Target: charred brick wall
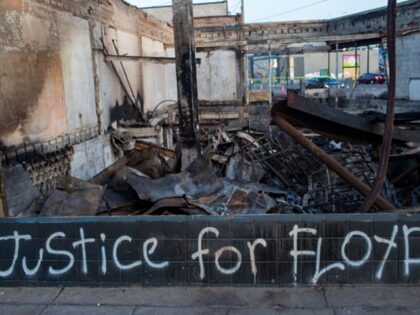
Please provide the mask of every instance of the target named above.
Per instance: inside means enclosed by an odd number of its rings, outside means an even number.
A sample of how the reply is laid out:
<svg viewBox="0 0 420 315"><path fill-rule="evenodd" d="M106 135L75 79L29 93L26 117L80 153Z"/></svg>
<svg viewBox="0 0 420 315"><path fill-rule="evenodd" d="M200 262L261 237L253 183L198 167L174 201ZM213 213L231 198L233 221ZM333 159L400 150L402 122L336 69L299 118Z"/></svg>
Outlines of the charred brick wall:
<svg viewBox="0 0 420 315"><path fill-rule="evenodd" d="M4 219L0 221L0 285L130 285L223 285L246 286L301 286L351 284L418 284L420 280L420 249L418 240L420 233L420 215L339 215L317 216L282 215L276 216L212 217L154 217L62 219Z"/></svg>

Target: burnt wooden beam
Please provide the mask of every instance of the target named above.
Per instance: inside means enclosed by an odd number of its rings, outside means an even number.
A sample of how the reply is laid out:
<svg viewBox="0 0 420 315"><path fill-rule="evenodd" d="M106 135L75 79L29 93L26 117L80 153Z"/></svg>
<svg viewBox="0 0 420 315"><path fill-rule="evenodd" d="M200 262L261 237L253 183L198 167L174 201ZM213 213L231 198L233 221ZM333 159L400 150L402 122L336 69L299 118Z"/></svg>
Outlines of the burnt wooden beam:
<svg viewBox="0 0 420 315"><path fill-rule="evenodd" d="M156 145L155 144L140 140L136 140L135 148L138 150L147 150L152 149L160 155L171 159L176 159L176 152L172 150Z"/></svg>
<svg viewBox="0 0 420 315"><path fill-rule="evenodd" d="M105 55L105 61L111 61L109 62L120 61L126 61L145 62L161 64L175 64L175 58L169 57L162 57L146 56L124 55ZM201 58L197 58L196 61L197 64L201 64Z"/></svg>
<svg viewBox="0 0 420 315"><path fill-rule="evenodd" d="M174 64L175 62L175 58L167 57L160 57L142 56L122 55L106 55L105 57L105 61L116 61L114 62L123 61L132 61L149 62L165 64Z"/></svg>
<svg viewBox="0 0 420 315"><path fill-rule="evenodd" d="M194 28L193 7L192 0L173 0L173 23L175 38L176 65L179 109L180 140L183 163L183 167L201 154L201 150L199 134L199 120L198 103L197 80L196 57L196 52L194 34Z"/></svg>

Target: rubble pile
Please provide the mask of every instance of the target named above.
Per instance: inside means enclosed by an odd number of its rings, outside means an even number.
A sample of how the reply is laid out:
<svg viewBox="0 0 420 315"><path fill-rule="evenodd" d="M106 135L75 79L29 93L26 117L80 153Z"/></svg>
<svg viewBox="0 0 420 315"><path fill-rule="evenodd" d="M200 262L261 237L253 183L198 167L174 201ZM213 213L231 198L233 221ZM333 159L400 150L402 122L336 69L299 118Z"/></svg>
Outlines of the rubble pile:
<svg viewBox="0 0 420 315"><path fill-rule="evenodd" d="M96 176L89 181L82 181L66 176L59 179L56 189L36 200L29 209L19 215L32 216L94 216L123 215L234 215L257 214L298 213L320 214L325 213L349 213L359 209L364 199L356 190L299 146L277 128L270 128L270 132L265 133L249 130L229 134L219 129L207 138L208 145L203 154L185 170L181 171L176 152L138 139L133 142L124 140L120 133L116 133L115 139L119 141L118 148L123 151L125 157ZM372 147L364 145L353 145L343 142L337 142L315 134L306 135L366 184L371 185L375 177L376 164ZM408 184L405 178L401 178L401 172L396 171L395 176L388 180L381 195L398 208L416 206L420 196L420 183L415 175ZM401 153L397 157L404 160L405 155ZM401 162L395 165L401 166Z"/></svg>

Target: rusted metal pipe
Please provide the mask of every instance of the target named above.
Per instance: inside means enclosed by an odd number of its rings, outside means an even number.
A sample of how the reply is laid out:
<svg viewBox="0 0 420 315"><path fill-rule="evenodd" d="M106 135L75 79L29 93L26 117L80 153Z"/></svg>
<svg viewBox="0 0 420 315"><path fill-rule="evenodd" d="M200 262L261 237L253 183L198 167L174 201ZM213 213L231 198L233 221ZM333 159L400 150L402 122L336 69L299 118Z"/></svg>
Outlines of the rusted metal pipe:
<svg viewBox="0 0 420 315"><path fill-rule="evenodd" d="M368 195L370 191L370 187L357 178L357 177L335 160L319 147L306 138L300 131L295 128L282 117L281 117L280 113L272 113L272 121L283 130L287 134L311 153L314 157L327 166L364 196ZM388 210L393 208L393 205L379 195L375 202L377 206L384 210Z"/></svg>
<svg viewBox="0 0 420 315"><path fill-rule="evenodd" d="M380 159L376 178L370 192L362 206L362 212L368 212L379 196L385 182L389 164L389 160L392 146L392 138L394 130L395 108L396 82L396 5L396 0L388 0L387 25L388 52L389 60L388 92L387 112L385 123L385 129L380 154Z"/></svg>

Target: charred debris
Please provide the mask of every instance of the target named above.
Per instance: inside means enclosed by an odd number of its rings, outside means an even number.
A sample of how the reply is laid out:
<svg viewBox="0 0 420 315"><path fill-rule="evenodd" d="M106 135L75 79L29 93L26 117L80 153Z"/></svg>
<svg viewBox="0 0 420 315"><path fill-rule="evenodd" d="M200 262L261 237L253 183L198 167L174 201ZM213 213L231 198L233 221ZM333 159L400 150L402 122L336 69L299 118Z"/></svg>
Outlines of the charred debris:
<svg viewBox="0 0 420 315"><path fill-rule="evenodd" d="M225 123L230 113L217 112L207 116L199 102L197 93L196 54L192 1L174 0L173 5L178 102L160 103L152 113L143 113L140 97L136 97L130 86L125 87L112 62L111 67L116 73L126 95L126 104L112 111L112 144L121 159L88 181L84 181L70 177L72 146L64 146L53 154L44 151L43 147L21 163L6 161L6 168L0 175L0 200L6 200L9 216L102 216L125 215L216 215L277 214L286 213L309 214L351 213L373 211L400 211L418 206L420 197L420 150L419 113L395 113L395 72L396 0L389 0L387 36L389 55L388 105L386 113L369 112L356 116L312 98L297 95L288 87L287 99L273 100L271 91L266 102L261 107L272 105L271 112L259 108L252 115L251 104L247 103L244 90L240 92L238 128ZM104 57L110 57L104 41ZM123 57L113 41L117 57ZM250 128L256 122L262 128ZM121 62L122 69L128 82L126 71ZM43 172L42 176L36 176L39 169ZM336 107L338 106L338 94L336 90ZM45 182L37 177L48 178Z"/></svg>
<svg viewBox="0 0 420 315"><path fill-rule="evenodd" d="M180 151L167 148L161 143L153 143L140 136L138 122L125 120L113 133L112 137L115 150L119 151L122 158L116 163L88 181L83 181L67 176L57 178L54 187L33 186L29 172L32 164L15 165L12 173L28 178L26 187L21 188L30 191L33 202L19 209L12 209L11 216L96 216L137 215L212 215L279 214L286 213L309 214L352 213L359 212L365 199L357 185L370 188L375 180L378 160L379 134L383 128L381 119L372 120L363 115L350 115L330 107L320 107L316 102L294 95L289 95L289 100L277 101L272 110L272 117L280 117L298 127L292 127L315 146L319 152L312 153L273 124L264 131L246 128L242 129L226 129L220 121L199 131L203 153L189 165L182 169ZM392 208L384 209L379 201L370 211L405 209L418 206L420 199L420 186L419 169L420 147L409 139L412 134L414 141L419 134L414 122L406 115L394 132L393 147L386 181L380 196L385 205L390 204ZM175 142L179 138L178 118L171 109L154 114L149 120L158 128L170 128ZM319 154L326 154L355 178L353 182L333 170L319 159ZM6 175L6 195L8 189Z"/></svg>

